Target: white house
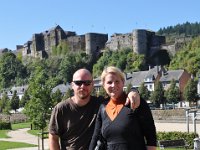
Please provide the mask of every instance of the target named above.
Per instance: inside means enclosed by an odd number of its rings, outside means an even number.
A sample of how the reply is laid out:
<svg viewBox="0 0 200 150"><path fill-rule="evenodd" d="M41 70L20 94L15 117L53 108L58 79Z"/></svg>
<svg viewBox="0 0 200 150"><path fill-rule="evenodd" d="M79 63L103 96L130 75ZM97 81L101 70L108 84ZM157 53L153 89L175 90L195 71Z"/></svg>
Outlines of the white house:
<svg viewBox="0 0 200 150"><path fill-rule="evenodd" d="M4 92L6 92L8 97L10 98L8 99L11 99L14 93L14 91L17 91L17 95L21 101L22 96L23 96L25 91L28 89L28 85L23 85L25 86L15 86L10 89L11 90L7 90ZM3 95L3 94L2 92L0 95L1 99Z"/></svg>

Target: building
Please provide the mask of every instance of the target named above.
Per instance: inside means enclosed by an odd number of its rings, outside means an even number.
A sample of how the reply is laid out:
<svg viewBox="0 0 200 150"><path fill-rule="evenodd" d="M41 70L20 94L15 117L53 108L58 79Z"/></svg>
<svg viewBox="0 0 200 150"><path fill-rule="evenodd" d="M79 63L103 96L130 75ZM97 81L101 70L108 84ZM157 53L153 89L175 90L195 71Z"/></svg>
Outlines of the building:
<svg viewBox="0 0 200 150"><path fill-rule="evenodd" d="M133 72L128 74L128 77L126 77L127 81L126 79L126 85L130 84L135 88L139 88L144 81L144 84L147 88L149 91L154 91L155 83L160 78L163 68L162 68L158 66L157 66L153 68L149 68L149 70L143 71Z"/></svg>
<svg viewBox="0 0 200 150"><path fill-rule="evenodd" d="M108 38L108 34L94 33L88 33L84 35L76 35L76 33L72 31L65 31L58 25L55 27L40 33L33 34L32 38L23 45L23 49L19 44L17 48L20 50L22 50L22 54L23 58L29 57L40 58L51 57L52 55L53 48L56 48L59 44L63 42L63 43L67 44L68 48L72 51L85 51L87 54L95 56L99 54L100 50L104 49L105 43L107 42Z"/></svg>
<svg viewBox="0 0 200 150"><path fill-rule="evenodd" d="M200 98L200 74L198 77L197 90L197 92Z"/></svg>
<svg viewBox="0 0 200 150"><path fill-rule="evenodd" d="M15 91L17 92L17 95L21 101L22 96L23 98L24 92L28 89L28 85L23 85L25 86L15 86L10 89L11 90L8 90L4 91L8 94L7 95L9 98L10 100L12 98ZM2 98L3 94L4 93L0 93L0 97Z"/></svg>
<svg viewBox="0 0 200 150"><path fill-rule="evenodd" d="M141 29L133 30L132 32L124 34L120 33L116 33L111 36L108 41L108 34L98 33L87 33L82 35L78 35L73 31L66 31L62 29L58 24L56 26L48 30L38 33L33 34L31 39L27 41L24 45L17 45L17 51L22 51L23 58L32 57L43 58L47 57L51 57L53 53L51 52L61 43L66 43L70 51L83 51L87 54L97 57L99 56L99 53L103 52L104 49L117 50L127 48L133 49L133 52L146 55L147 57L151 57L158 52L162 50L166 42L165 37L163 36L156 35L156 33L152 31ZM170 47L165 46L166 49Z"/></svg>
<svg viewBox="0 0 200 150"><path fill-rule="evenodd" d="M71 90L71 86L68 84L60 84L58 85L52 89L52 93L55 93L58 89L62 94L63 97L70 88Z"/></svg>
<svg viewBox="0 0 200 150"><path fill-rule="evenodd" d="M129 48L134 50L132 51L138 54L143 54L148 57L154 55L154 54L162 49L161 47L166 43L165 37L163 36L156 35L155 32L142 29L137 29L130 33L123 34L117 33L113 34L110 39L106 44L106 48L113 50L117 50L125 48Z"/></svg>
<svg viewBox="0 0 200 150"><path fill-rule="evenodd" d="M130 83L133 88L139 88L143 82L145 86L146 86L149 91L154 91L156 81L160 81L162 83L164 90L167 90L170 86L171 81L174 79L178 88L179 86L181 102L182 101L184 101L183 95L184 89L191 76L186 70L165 70L163 67L157 66L153 68L149 68L149 70L143 71L134 72L128 73L125 74L126 82L125 80L125 85L124 89L126 89ZM101 88L101 83L100 78L96 78L94 81L94 86L97 91L99 91L100 86ZM200 89L200 81L197 86L199 87L199 91ZM180 105L182 105L181 103Z"/></svg>
<svg viewBox="0 0 200 150"><path fill-rule="evenodd" d="M160 76L160 81L162 84L165 90L167 90L169 88L170 84L171 81L174 80L175 80L176 84L177 88L178 86L180 91L180 96L181 100L184 100L183 95L184 89L189 79L190 81L191 77L191 74L190 74L185 70L170 70L162 74L161 78Z"/></svg>

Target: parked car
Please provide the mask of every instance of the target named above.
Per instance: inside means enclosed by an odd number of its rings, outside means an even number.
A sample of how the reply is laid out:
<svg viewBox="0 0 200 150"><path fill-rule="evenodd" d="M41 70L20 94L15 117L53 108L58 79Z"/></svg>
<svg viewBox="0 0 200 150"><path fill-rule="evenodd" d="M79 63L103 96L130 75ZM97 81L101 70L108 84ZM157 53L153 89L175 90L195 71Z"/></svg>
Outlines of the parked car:
<svg viewBox="0 0 200 150"><path fill-rule="evenodd" d="M151 110L155 110L156 108L154 104L152 103L148 103L149 106Z"/></svg>
<svg viewBox="0 0 200 150"><path fill-rule="evenodd" d="M173 104L166 104L164 107L164 109L173 109L174 108Z"/></svg>

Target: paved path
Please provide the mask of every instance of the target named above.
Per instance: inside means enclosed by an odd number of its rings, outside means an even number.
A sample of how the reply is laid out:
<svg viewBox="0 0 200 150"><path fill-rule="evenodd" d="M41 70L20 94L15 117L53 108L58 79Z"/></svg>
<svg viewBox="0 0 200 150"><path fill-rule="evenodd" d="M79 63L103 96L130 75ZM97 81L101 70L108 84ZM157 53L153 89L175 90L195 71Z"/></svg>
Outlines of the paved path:
<svg viewBox="0 0 200 150"><path fill-rule="evenodd" d="M156 130L159 131L163 131L167 132L172 131L176 131L187 132L187 124L185 123L161 123L155 122ZM200 137L200 124L196 124L196 131L199 135ZM189 124L189 132L194 132L194 128L193 124Z"/></svg>
<svg viewBox="0 0 200 150"><path fill-rule="evenodd" d="M8 131L8 136L12 138L0 138L0 142L1 140L4 141L20 142L22 142L32 144L38 145L38 137L30 134L26 132L28 131L26 130L29 130L29 128L23 128L25 129L13 130L9 132ZM21 148L15 150L38 150L38 147L33 147L29 148ZM44 146L45 150L49 148L48 145L48 139L45 139L44 142ZM41 142L40 140L40 144L41 146ZM14 150L13 148L12 150Z"/></svg>
<svg viewBox="0 0 200 150"><path fill-rule="evenodd" d="M21 142L33 144L38 145L38 138L35 136L31 135L27 133L28 128L24 129L21 129L13 131L11 131L7 134L12 138L7 138L1 139L0 137L0 141L2 140L6 141L10 141ZM187 132L187 127L186 123L159 123L155 121L156 129L158 131L165 131L167 132L172 131L176 131ZM29 148L25 148L13 149L11 150L38 150L38 147L33 147ZM45 149L46 150L50 149L49 148L48 143L48 139L45 139L44 145ZM200 124L197 124L196 127L196 131L200 136ZM193 124L190 124L189 126L190 132L192 132L194 131Z"/></svg>

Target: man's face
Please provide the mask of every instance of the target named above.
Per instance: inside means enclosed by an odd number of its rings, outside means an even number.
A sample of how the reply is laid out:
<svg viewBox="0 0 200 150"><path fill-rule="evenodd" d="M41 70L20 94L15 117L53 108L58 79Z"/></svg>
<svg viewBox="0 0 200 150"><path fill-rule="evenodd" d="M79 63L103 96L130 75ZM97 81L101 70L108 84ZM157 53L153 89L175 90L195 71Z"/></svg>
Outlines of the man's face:
<svg viewBox="0 0 200 150"><path fill-rule="evenodd" d="M78 97L80 99L85 99L89 97L90 97L90 95L93 89L93 81L91 75L87 73L81 71L79 72L78 72L74 75L72 84L72 88L74 91L74 95Z"/></svg>

